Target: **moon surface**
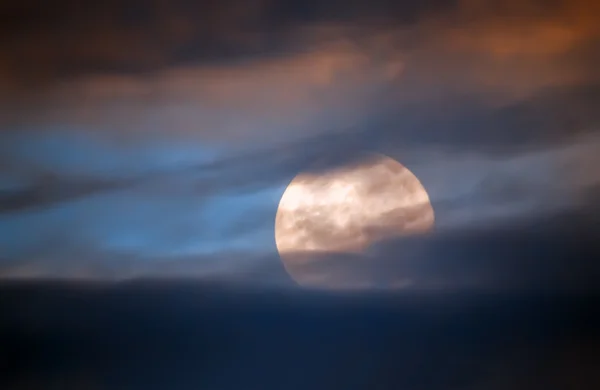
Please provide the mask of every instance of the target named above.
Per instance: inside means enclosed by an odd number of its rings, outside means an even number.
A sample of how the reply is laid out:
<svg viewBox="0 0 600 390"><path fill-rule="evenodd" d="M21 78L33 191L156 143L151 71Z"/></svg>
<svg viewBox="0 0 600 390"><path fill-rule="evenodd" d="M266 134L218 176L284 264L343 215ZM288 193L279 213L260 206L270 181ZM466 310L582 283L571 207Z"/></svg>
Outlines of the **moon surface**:
<svg viewBox="0 0 600 390"><path fill-rule="evenodd" d="M433 229L434 223L434 211L427 192L416 176L400 163L384 155L374 154L354 164L319 173L301 173L294 178L286 189L280 201L275 220L275 239L278 252L288 274L300 285L323 287L369 286L371 282L367 273L352 269L356 263L349 260L364 259L364 252L373 244L382 240L411 235L423 234ZM336 259L338 265L329 267L324 263ZM348 266L338 267L340 261Z"/></svg>

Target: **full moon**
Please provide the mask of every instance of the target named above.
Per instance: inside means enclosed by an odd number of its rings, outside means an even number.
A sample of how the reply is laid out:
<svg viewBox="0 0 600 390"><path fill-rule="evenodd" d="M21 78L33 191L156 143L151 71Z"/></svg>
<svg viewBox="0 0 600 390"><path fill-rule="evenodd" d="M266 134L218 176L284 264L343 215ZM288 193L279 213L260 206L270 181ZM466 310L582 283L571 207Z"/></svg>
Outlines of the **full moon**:
<svg viewBox="0 0 600 390"><path fill-rule="evenodd" d="M372 245L380 241L404 236L424 234L434 227L434 211L427 192L415 175L400 163L386 156L377 154L350 165L319 173L301 173L294 178L286 189L280 201L275 220L275 239L278 252L288 274L300 285L322 287L348 286L351 282L343 280L347 270L336 267L321 267L317 264L333 256L345 256L349 258L358 258ZM369 286L370 281L368 274L351 283Z"/></svg>

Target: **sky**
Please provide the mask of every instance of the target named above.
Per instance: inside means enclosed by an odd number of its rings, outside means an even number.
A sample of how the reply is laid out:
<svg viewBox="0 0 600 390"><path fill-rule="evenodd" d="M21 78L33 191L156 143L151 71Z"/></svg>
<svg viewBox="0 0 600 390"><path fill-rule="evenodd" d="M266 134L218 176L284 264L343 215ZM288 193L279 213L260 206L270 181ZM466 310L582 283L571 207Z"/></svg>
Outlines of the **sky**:
<svg viewBox="0 0 600 390"><path fill-rule="evenodd" d="M427 190L436 214L436 231L426 238L382 243L371 251L377 271L389 278L386 285L427 289L454 288L593 288L600 269L590 254L598 254L594 233L600 217L595 201L600 187L600 112L600 43L599 2L582 0L514 1L473 0L398 2L233 0L215 2L110 0L84 6L69 0L57 0L41 8L32 1L4 1L0 7L0 188L0 277L4 279L47 278L120 280L138 277L189 277L264 285L294 285L282 269L275 247L273 226L278 201L294 175L308 169L326 169L350 160L367 150L386 154L410 168ZM331 254L320 262L326 267L354 260ZM361 260L352 273L361 275Z"/></svg>

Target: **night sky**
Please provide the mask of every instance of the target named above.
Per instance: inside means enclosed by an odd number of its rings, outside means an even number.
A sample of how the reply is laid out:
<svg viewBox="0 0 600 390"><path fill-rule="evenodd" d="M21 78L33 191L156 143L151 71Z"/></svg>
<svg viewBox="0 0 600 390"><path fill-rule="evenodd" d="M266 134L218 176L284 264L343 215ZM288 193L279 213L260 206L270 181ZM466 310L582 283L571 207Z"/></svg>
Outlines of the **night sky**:
<svg viewBox="0 0 600 390"><path fill-rule="evenodd" d="M0 388L11 389L598 389L600 384L600 338L598 325L600 262L600 2L592 0L448 0L404 1L272 0L170 1L106 0L97 2L10 0L0 3ZM324 254L317 267L377 275L372 290L347 292L312 291L299 287L285 272L275 246L274 223L278 203L288 183L299 173L325 171L357 159L364 152L384 153L411 169L429 193L437 223L431 234L376 243L364 255Z"/></svg>

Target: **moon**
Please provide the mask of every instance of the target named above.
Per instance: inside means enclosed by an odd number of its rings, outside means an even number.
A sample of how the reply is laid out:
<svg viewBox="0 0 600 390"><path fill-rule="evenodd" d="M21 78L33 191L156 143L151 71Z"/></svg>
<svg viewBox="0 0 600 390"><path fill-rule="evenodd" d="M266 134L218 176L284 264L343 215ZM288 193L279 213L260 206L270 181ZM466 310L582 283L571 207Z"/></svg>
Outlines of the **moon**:
<svg viewBox="0 0 600 390"><path fill-rule="evenodd" d="M322 263L332 258L355 259L364 259L364 254L370 246L381 240L427 233L434 228L434 211L426 190L416 176L404 166L392 158L379 154L370 154L364 159L356 163L320 173L300 173L290 182L280 200L275 219L275 239L278 252L287 272L295 282L303 286L328 287L369 286L372 282L366 272L357 278L350 262L347 267L318 267Z"/></svg>

